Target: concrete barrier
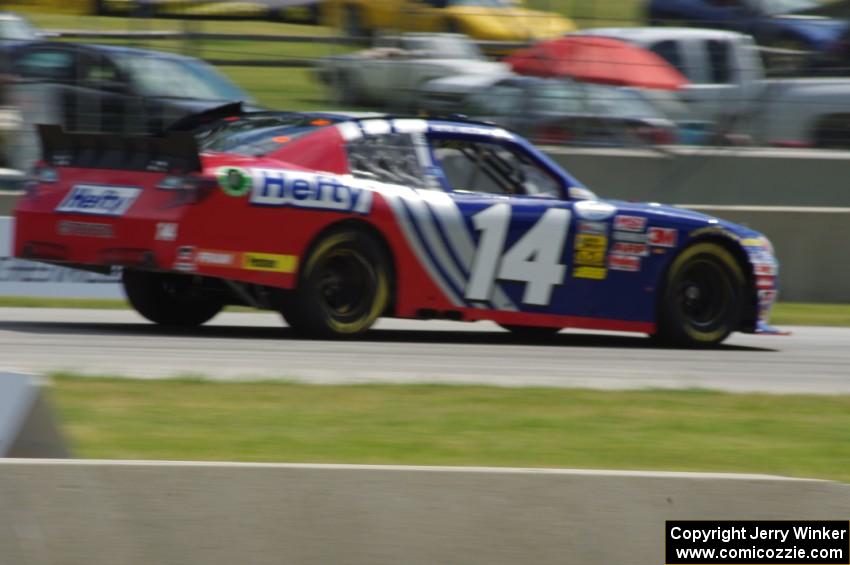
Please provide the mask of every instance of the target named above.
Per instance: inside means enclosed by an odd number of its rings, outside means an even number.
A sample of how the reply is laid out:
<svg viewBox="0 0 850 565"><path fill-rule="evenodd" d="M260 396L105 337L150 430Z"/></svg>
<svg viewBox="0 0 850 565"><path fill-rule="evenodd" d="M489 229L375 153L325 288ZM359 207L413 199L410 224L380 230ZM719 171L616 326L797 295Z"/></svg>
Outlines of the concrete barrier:
<svg viewBox="0 0 850 565"><path fill-rule="evenodd" d="M44 394L43 383L37 377L30 375L0 372L0 457L38 457L47 458L68 457L68 450L57 426Z"/></svg>
<svg viewBox="0 0 850 565"><path fill-rule="evenodd" d="M78 461L0 460L0 563L4 565L106 565L148 563L184 565L281 564L404 564L628 563L632 565L663 564L664 520L674 519L845 519L850 512L850 485L766 476L465 468L386 467Z"/></svg>
<svg viewBox="0 0 850 565"><path fill-rule="evenodd" d="M727 205L802 206L850 206L850 188L844 180L850 167L850 152L782 149L681 147L667 151L616 149L586 149L546 147L545 152L603 198L615 198L637 201L655 201L667 203L697 203Z"/></svg>

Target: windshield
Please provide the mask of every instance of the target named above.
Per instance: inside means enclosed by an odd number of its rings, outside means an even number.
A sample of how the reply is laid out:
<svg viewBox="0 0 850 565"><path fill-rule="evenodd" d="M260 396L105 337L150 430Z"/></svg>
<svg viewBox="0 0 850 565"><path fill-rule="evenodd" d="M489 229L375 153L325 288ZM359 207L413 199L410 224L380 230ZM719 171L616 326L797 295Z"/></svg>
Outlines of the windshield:
<svg viewBox="0 0 850 565"><path fill-rule="evenodd" d="M317 129L341 121L336 118L319 117L314 115L279 113L258 113L235 118L220 120L194 133L201 150L234 153L249 156L261 156L272 152L293 140Z"/></svg>
<svg viewBox="0 0 850 565"><path fill-rule="evenodd" d="M0 18L0 39L5 40L31 40L37 37L35 30L26 21L15 18Z"/></svg>
<svg viewBox="0 0 850 565"><path fill-rule="evenodd" d="M790 14L815 9L821 5L817 0L751 0L755 8L764 14L773 15Z"/></svg>
<svg viewBox="0 0 850 565"><path fill-rule="evenodd" d="M586 101L585 106L586 111L596 114L601 114L609 117L624 118L658 118L664 116L637 91L628 89L596 85L584 84L583 88Z"/></svg>
<svg viewBox="0 0 850 565"><path fill-rule="evenodd" d="M149 56L127 55L122 60L122 64L127 70L140 94L144 96L231 101L250 101L251 97L210 66L200 61L189 59L172 59Z"/></svg>

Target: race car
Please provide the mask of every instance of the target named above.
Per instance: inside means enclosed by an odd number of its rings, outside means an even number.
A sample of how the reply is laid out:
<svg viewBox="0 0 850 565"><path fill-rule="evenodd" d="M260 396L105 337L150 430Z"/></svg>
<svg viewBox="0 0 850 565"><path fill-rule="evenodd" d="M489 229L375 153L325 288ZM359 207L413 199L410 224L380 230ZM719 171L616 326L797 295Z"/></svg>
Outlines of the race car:
<svg viewBox="0 0 850 565"><path fill-rule="evenodd" d="M381 316L418 319L491 320L521 335L542 336L569 327L646 333L671 344L705 347L720 343L732 332L777 333L767 322L777 292L778 266L768 239L755 231L696 212L670 206L602 200L523 138L501 127L463 120L282 112L244 112L239 105L229 105L183 120L159 136L138 137L64 132L56 126L40 126L43 157L16 209L15 256L105 273L119 266L129 303L145 318L165 326L196 326L212 319L225 305L240 304L279 311L294 331L313 338L360 336Z"/></svg>

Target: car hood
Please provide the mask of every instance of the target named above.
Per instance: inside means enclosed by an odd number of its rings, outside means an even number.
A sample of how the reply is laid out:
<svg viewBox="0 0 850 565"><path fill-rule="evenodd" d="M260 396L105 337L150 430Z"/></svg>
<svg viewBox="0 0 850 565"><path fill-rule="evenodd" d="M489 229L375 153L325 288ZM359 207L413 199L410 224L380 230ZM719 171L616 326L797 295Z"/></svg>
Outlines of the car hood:
<svg viewBox="0 0 850 565"><path fill-rule="evenodd" d="M779 15L771 18L773 23L806 39L814 44L822 47L837 41L850 26L850 22L820 16L800 15Z"/></svg>
<svg viewBox="0 0 850 565"><path fill-rule="evenodd" d="M456 6L444 9L447 13L462 23L463 30L478 39L483 39L499 41L526 41L552 38L576 30L576 25L571 21L555 13L529 10L521 8L499 8L479 6Z"/></svg>
<svg viewBox="0 0 850 565"><path fill-rule="evenodd" d="M712 227L724 230L731 233L740 238L755 238L764 237L761 233L744 226L696 211L675 206L656 203L636 203L617 200L602 200L617 207L617 213L635 213L646 216L651 220L656 219L659 225L675 227L687 231L701 228Z"/></svg>

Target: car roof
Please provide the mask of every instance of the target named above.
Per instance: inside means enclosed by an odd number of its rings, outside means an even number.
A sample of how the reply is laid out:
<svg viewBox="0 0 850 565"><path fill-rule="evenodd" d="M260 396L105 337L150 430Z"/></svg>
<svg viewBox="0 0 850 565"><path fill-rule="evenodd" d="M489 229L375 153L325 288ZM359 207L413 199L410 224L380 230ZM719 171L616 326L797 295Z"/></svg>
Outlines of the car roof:
<svg viewBox="0 0 850 565"><path fill-rule="evenodd" d="M730 31L699 28L673 27L610 27L590 29L568 34L570 36L580 36L587 35L600 36L636 42L652 42L660 40L681 39L723 39L727 40L748 37L744 34Z"/></svg>

